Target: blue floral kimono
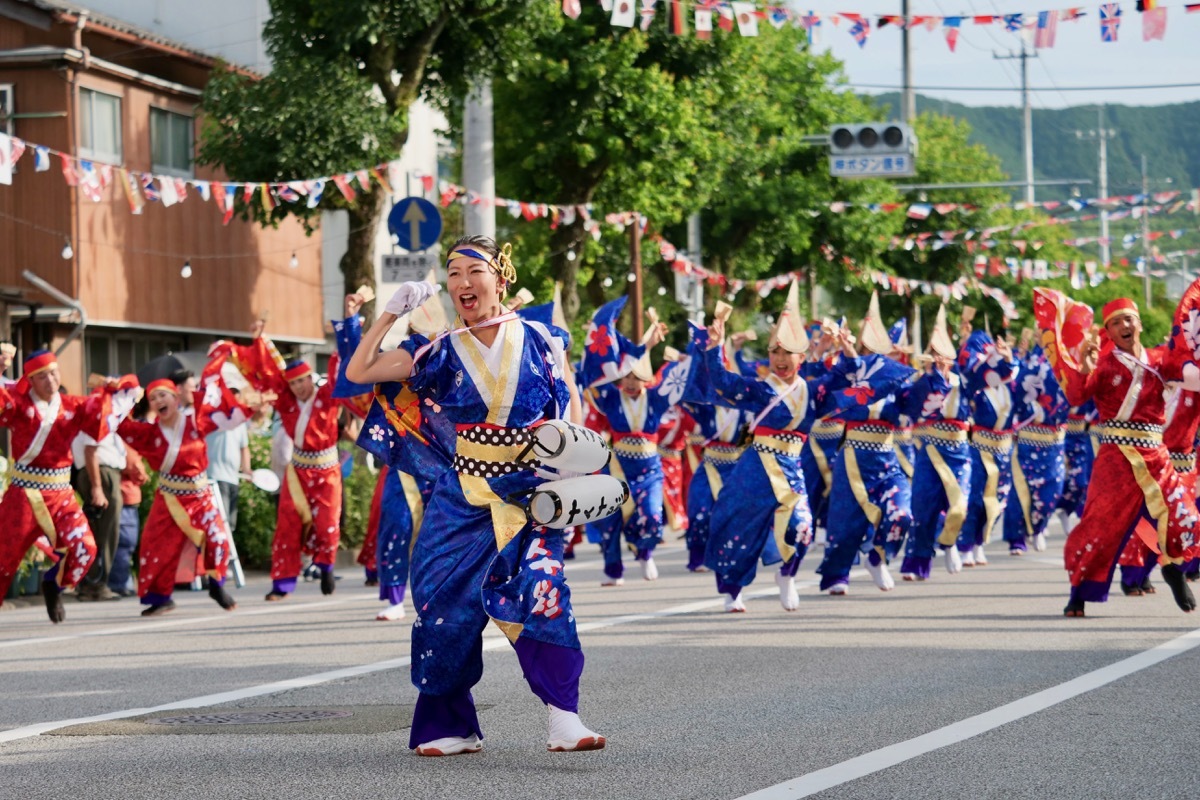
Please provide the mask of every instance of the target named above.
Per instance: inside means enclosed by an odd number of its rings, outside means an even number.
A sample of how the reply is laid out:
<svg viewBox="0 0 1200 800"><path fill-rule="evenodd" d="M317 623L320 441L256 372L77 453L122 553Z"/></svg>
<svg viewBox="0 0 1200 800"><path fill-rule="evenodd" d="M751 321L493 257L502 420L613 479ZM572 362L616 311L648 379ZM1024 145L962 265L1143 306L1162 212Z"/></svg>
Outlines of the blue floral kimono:
<svg viewBox="0 0 1200 800"><path fill-rule="evenodd" d="M663 475L661 457L657 449L658 431L663 415L682 398L690 361L670 363L663 371L660 383L632 397L611 382L588 389L592 403L606 417L612 436L613 457L605 471L626 482L630 495L621 512L589 525L589 539L599 539L605 563L604 574L613 579L622 578L624 567L621 554L622 536L636 551L636 560L648 560L662 538L663 520Z"/></svg>
<svg viewBox="0 0 1200 800"><path fill-rule="evenodd" d="M920 443L912 481L913 526L900 573L922 579L928 578L936 546L955 547L966 519L971 486L972 450L968 443L969 417L968 390L962 377L953 370L946 376L931 368L913 383L906 402L906 413L915 420L914 434Z"/></svg>
<svg viewBox="0 0 1200 800"><path fill-rule="evenodd" d="M845 422L845 439L835 461L830 499L825 556L817 570L821 576L821 590L846 582L861 550L876 564L897 554L912 523L909 480L901 468L894 445L894 435L915 370L880 354L866 354L853 358L841 358L833 368L828 393L837 410L832 416Z"/></svg>
<svg viewBox="0 0 1200 800"><path fill-rule="evenodd" d="M715 572L718 591L734 597L754 580L759 560L766 566L782 561L785 574L794 575L813 537L812 519L799 460L807 429L812 425L826 399L824 382L810 384L799 376L790 384L772 374L759 381L725 370L720 347L705 351L705 361L712 402L752 414L756 422L752 443L739 457L713 507L704 564Z"/></svg>
<svg viewBox="0 0 1200 800"><path fill-rule="evenodd" d="M375 547L376 575L379 581L379 598L393 605L399 604L403 599L409 579L411 547L433 488L432 480L418 478L397 469L388 469L379 476L383 483L380 498ZM353 383L346 378L345 369L362 339L361 319L355 316L333 322L339 358L334 397L344 399L374 396L374 386ZM383 427L375 427L374 438L382 440ZM365 431L365 436L372 439L372 431Z"/></svg>
<svg viewBox="0 0 1200 800"><path fill-rule="evenodd" d="M710 538L712 512L718 497L745 448L743 440L753 416L735 409L702 403L685 403L685 408L695 421L705 442L700 466L693 473L687 496L688 527L685 539L689 554L688 569L694 572L703 566L706 549Z"/></svg>
<svg viewBox="0 0 1200 800"><path fill-rule="evenodd" d="M1048 361L1040 348L1035 348L1024 361L1015 400L1014 424L1018 437L1012 458L1013 476L1013 496L1004 514L1004 538L1013 553L1027 550L1027 538L1043 533L1060 500L1066 473L1064 456L1065 434L1069 405Z"/></svg>
<svg viewBox="0 0 1200 800"><path fill-rule="evenodd" d="M801 466L816 528L827 528L828 509L832 485L833 468L845 431L845 423L834 416L815 420L811 427L801 455ZM801 364L800 374L812 384L821 382L831 370L823 361Z"/></svg>
<svg viewBox="0 0 1200 800"><path fill-rule="evenodd" d="M1099 417L1094 401L1089 400L1083 406L1069 407L1064 452L1066 474L1058 508L1069 514L1081 515L1086 498L1098 441L1091 433L1092 425L1098 421Z"/></svg>
<svg viewBox="0 0 1200 800"><path fill-rule="evenodd" d="M409 747L447 736L482 735L470 691L482 676L482 631L490 619L508 636L527 680L536 697L563 710L576 711L583 660L563 568L564 540L560 532L531 527L520 501L543 481L521 462L531 440L530 428L541 420L565 416L570 397L563 377L565 332L539 323L512 319L501 324L493 347L485 347L468 331L453 332L424 347L423 337L414 336L401 345L416 358L408 392L389 384L377 388L378 404L365 423L362 442L400 468L424 464L436 470L431 455L445 444L445 422L454 425L451 467L420 475L435 482L412 554L412 598L417 614L412 633L412 681L419 691ZM382 428L376 440L371 426Z"/></svg>
<svg viewBox="0 0 1200 800"><path fill-rule="evenodd" d="M1013 438L1011 429L1015 390L1019 373L1016 362L1001 358L990 335L982 331L974 331L963 346L959 359L960 374L964 377L971 407L972 423L970 436L971 450L971 486L966 519L958 539L959 551L968 552L988 542L994 525L1002 518L1012 486L1011 457Z"/></svg>

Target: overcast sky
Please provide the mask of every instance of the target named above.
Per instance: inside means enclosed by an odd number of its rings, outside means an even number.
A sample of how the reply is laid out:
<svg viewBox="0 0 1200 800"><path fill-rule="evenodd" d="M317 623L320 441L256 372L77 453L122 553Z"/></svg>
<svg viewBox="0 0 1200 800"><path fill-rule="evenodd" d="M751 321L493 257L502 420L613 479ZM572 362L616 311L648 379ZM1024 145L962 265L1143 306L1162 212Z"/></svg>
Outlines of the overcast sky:
<svg viewBox="0 0 1200 800"><path fill-rule="evenodd" d="M1163 41L1142 41L1142 20L1133 0L1119 3L1123 12L1117 43L1104 43L1100 39L1098 2L1077 5L1087 13L1080 21L1059 22L1056 45L1027 61L1034 108L1053 108L1100 103L1131 105L1156 105L1200 100L1200 87L1127 91L1061 91L1064 87L1200 83L1200 13L1187 14L1180 0L1161 0L1159 6L1167 9L1167 30ZM913 82L920 93L969 105L1020 105L1020 60L994 60L993 53L1019 52L1020 36L1005 31L1003 24L974 25L971 15L1021 13L1035 17L1037 11L1070 7L1062 0L910 0L908 13L964 17L955 53L950 52L941 26L932 31L922 28L911 31ZM900 14L901 0L793 0L792 9L812 9L823 15L816 49L828 50L844 62L852 83L868 93L887 91L862 84L900 85L901 33L891 25L876 31L874 14ZM825 16L836 11L871 14L872 31L865 47L860 49L849 32L851 24L843 19L837 28ZM1007 92L949 91L922 88L935 86L1001 87L1013 89Z"/></svg>

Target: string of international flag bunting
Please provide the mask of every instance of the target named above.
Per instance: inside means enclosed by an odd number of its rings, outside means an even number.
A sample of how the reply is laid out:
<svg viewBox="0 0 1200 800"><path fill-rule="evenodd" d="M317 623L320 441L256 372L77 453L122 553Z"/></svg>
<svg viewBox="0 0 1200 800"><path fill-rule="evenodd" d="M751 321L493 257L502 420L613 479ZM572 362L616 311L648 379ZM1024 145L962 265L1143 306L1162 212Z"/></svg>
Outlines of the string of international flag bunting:
<svg viewBox="0 0 1200 800"><path fill-rule="evenodd" d="M950 50L955 51L961 31L965 25L1002 27L1006 31L1024 35L1035 48L1050 48L1055 46L1059 22L1080 23L1090 13L1081 6L1032 12L959 15L917 15L871 14L843 11L796 11L783 6L753 2L717 0L599 0L602 9L610 15L610 23L616 27L650 29L661 5L665 8L669 32L678 35L688 35L689 17L697 38L710 39L715 28L731 33L735 27L742 36L758 36L760 21L778 30L789 24L804 29L812 43L824 26L845 28L861 48L866 46L872 32L889 27L941 31ZM1153 0L1141 0L1132 4L1140 17L1143 41L1163 40L1167 29L1169 8ZM1120 2L1102 3L1095 9L1100 41L1108 43L1117 43L1125 15ZM575 20L582 14L582 0L561 0L563 13ZM1200 3L1184 3L1181 9L1186 13L1200 13Z"/></svg>
<svg viewBox="0 0 1200 800"><path fill-rule="evenodd" d="M1044 243L1036 238L1014 238L1010 236L1042 226L1095 219L1096 213L1052 216L1060 212L1106 211L1111 219L1186 212L1200 213L1200 188L1186 193L1177 191L1061 201L1001 203L990 207L990 211L1037 209L1051 216L999 226L916 232L890 238L886 248L923 251L958 246L973 257L974 273L950 284L901 278L878 270L862 270L843 256L843 265L885 291L905 296L919 292L959 301L972 291L995 299L1009 317L1016 317L1016 307L1001 290L980 282L984 277L1009 276L1016 280L1046 280L1069 276L1075 285L1096 284L1119 273L1109 273L1094 261L1053 263L1033 257ZM302 203L316 209L328 184L332 183L347 202L355 202L358 190L370 191L375 183L390 195L400 162L391 162L324 177L283 181L211 181L146 173L75 157L56 149L0 134L0 185L10 185L26 152L32 156L34 173L50 172L56 160L66 183L96 203L109 199L119 186L133 215L140 215L148 202L168 207L183 203L194 194L206 203L212 200L227 225L234 215L239 196L244 206L257 202L268 212L281 204ZM427 194L437 186L441 206L482 203L505 209L513 219L548 220L551 227L580 223L583 231L597 241L602 237L602 224L621 230L638 223L645 232L649 220L633 211L598 214L590 204L556 204L482 196L459 185L414 172ZM793 278L806 279L803 270L749 282L705 269L656 232L649 237L673 271L696 278L733 296L748 288L762 296L787 287ZM803 212L815 217L823 213L904 214L907 219L920 220L982 210L973 205L957 203L881 203L861 204L833 201ZM1150 232L1149 239L1182 237L1184 228ZM987 256L984 252L1000 247L1016 249L1022 257ZM1073 247L1106 242L1095 236L1063 240ZM1130 248L1141 236L1130 233L1121 242ZM825 257L832 262L837 256L830 250ZM997 234L1010 234L1007 240L996 239ZM1200 249L1182 254L1197 255Z"/></svg>

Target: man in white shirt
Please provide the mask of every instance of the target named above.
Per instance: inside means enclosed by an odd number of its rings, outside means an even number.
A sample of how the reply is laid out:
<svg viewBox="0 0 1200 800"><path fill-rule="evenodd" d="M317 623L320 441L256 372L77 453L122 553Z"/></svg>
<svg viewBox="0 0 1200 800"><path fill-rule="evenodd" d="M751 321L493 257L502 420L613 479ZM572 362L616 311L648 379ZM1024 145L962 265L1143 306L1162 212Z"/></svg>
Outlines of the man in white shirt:
<svg viewBox="0 0 1200 800"><path fill-rule="evenodd" d="M97 557L87 574L77 588L76 595L82 601L107 600L119 600L122 596L109 589L108 580L119 538L119 522L122 508L121 473L126 465L126 450L123 442L113 432L98 442L81 432L72 443L72 454L76 470L75 486L84 500L84 512L89 518L97 546Z"/></svg>
<svg viewBox="0 0 1200 800"><path fill-rule="evenodd" d="M237 520L237 503L241 476L249 474L251 470L251 464L247 426L243 424L231 430L219 430L209 434L206 440L209 464L207 474L210 480L214 481L220 493L231 535L235 531ZM235 396L241 397L238 389L231 389Z"/></svg>

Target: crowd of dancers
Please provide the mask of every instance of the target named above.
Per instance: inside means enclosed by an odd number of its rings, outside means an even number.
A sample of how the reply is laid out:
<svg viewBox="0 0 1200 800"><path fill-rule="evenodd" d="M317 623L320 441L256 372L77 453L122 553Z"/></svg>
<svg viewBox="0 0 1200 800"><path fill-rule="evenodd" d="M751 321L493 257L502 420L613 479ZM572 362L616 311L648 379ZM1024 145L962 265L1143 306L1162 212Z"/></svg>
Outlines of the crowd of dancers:
<svg viewBox="0 0 1200 800"><path fill-rule="evenodd" d="M1126 595L1153 593L1150 572L1158 565L1180 608L1196 608L1187 582L1196 577L1195 439L1200 417L1200 350L1181 331L1200 329L1182 305L1171 344L1144 349L1137 306L1124 298L1105 305L1099 327L1063 310L1076 305L1053 291L1038 294L1039 329L1015 341L975 329L965 312L953 337L942 306L925 353L913 353L903 320L887 327L874 294L861 325L802 319L795 284L758 360L751 355L757 336L726 331L730 308L719 303L708 327L691 326L684 352L667 347L656 370L649 354L672 333L651 314L645 337L633 342L618 331L624 297L598 308L571 363L571 341L557 304L507 296L517 277L507 246L472 235L449 249L446 287L457 318L447 322L435 284L404 283L366 331L358 313L368 294L349 294L327 380L319 385L307 363L285 361L258 324L248 345L218 342L194 392L165 379L146 386L147 419L130 416L142 389L131 376L111 379L85 398L62 395L53 353L30 354L20 380L0 386L0 425L11 430L14 465L0 508L0 597L29 547L40 547L52 562L43 591L50 620L63 622L62 592L78 583L96 554L96 545L70 484L71 442L117 436L141 453L160 475L139 551L138 591L145 617L168 613L178 559L199 549L212 600L230 611L238 605L223 585L231 543L218 498L206 480L205 434L244 423L250 409L224 382L226 364L234 365L255 392L272 396L290 445L273 544L269 603L288 599L308 557L321 573L321 591L332 594L341 509L337 416L346 408L362 419L359 443L382 464L361 561L385 605L378 620L404 619L406 593L414 609L412 676L418 695L409 746L426 757L477 752L484 739L470 691L483 673L481 633L490 620L509 637L530 688L549 708L548 749L556 751L603 749L606 740L580 721L578 684L584 666L564 565L585 542L597 545L604 562L603 587L621 587L629 554L646 581L659 578L654 552L670 530L685 537L688 571L712 574L726 612L745 613L744 593L761 565L772 570L783 610L801 607L795 577L812 544L822 537L819 591L844 596L858 564L880 591L933 579L938 560L950 574L987 565L986 543L999 534L1010 557L1047 549L1047 526L1057 513L1069 532L1063 549L1071 586L1066 616L1085 616L1085 603L1105 601L1117 565ZM407 327L399 348L381 348L396 324Z"/></svg>

